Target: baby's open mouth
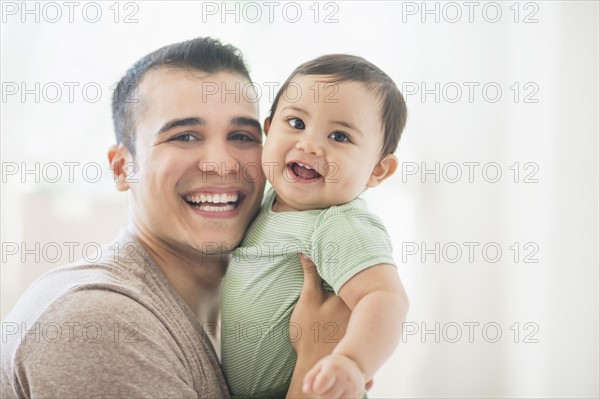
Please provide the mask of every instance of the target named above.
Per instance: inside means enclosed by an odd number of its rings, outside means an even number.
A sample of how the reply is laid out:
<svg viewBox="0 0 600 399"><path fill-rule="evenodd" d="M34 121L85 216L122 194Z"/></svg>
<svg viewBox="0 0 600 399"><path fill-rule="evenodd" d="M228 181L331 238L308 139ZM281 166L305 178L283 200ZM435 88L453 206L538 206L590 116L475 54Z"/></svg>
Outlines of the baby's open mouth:
<svg viewBox="0 0 600 399"><path fill-rule="evenodd" d="M312 167L306 164L301 163L297 162L291 162L287 164L288 171L290 172L290 176L296 181L301 181L305 182L316 181L324 177L319 173Z"/></svg>

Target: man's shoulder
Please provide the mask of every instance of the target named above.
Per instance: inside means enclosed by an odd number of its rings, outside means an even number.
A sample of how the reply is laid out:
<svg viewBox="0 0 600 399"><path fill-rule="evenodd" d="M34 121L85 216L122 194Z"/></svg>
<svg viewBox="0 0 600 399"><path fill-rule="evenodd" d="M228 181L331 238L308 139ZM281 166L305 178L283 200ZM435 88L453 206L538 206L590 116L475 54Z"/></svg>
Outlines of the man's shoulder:
<svg viewBox="0 0 600 399"><path fill-rule="evenodd" d="M62 343L66 340L70 342L78 338L91 343L98 343L100 337L104 340L110 335L118 335L123 328L137 328L141 325L158 329L162 321L154 315L152 301L144 288L119 279L96 265L85 265L88 273L84 276L71 276L81 272L79 265L69 265L48 273L40 278L29 288L2 322L2 331L3 357L8 351L14 355L25 348L38 348L42 345Z"/></svg>
<svg viewBox="0 0 600 399"><path fill-rule="evenodd" d="M22 343L22 336L28 337L28 330L34 335L57 330L67 331L78 324L99 323L103 324L127 322L131 315L138 315L138 319L145 313L152 313L151 309L157 307L152 303L166 300L158 297L157 279L151 266L139 251L130 257L112 252L116 245L120 245L124 242L118 240L100 248L94 259L81 260L49 271L32 283L3 321L2 326L2 342L4 347L13 350ZM150 316L148 320L157 320Z"/></svg>
<svg viewBox="0 0 600 399"><path fill-rule="evenodd" d="M117 291L91 285L83 285L64 292L50 303L35 319L22 313L13 313L13 320L4 320L2 327L2 378L8 392L26 392L31 389L34 393L52 392L61 397L99 396L128 393L140 397L151 395L154 390L145 383L146 373L152 373L158 379L163 379L166 385L177 387L183 391L193 392L190 374L181 360L186 356L179 347L168 323L142 301ZM157 392L168 387L158 387Z"/></svg>
<svg viewBox="0 0 600 399"><path fill-rule="evenodd" d="M119 334L118 328L134 327L142 324L146 326L158 320L152 314L147 307L135 299L118 292L85 285L65 291L48 303L42 303L39 298L28 298L26 294L22 299L26 303L14 308L2 323L3 358L7 352L16 352L24 347L38 348L42 345L51 344L58 347L60 343L85 341L91 343L97 343L103 341L111 334ZM26 305L36 305L41 309L36 312L28 312Z"/></svg>
<svg viewBox="0 0 600 399"><path fill-rule="evenodd" d="M129 263L124 263L122 259L114 259L106 253L94 261L82 260L53 269L41 276L30 285L6 318L10 320L12 315L21 314L36 318L49 307L54 304L72 301L76 298L82 306L90 303L96 305L99 297L107 296L114 300L123 301L127 297L138 297L148 290L147 283L149 271L147 264L136 259ZM110 246L102 247L103 251Z"/></svg>
<svg viewBox="0 0 600 399"><path fill-rule="evenodd" d="M25 388L31 383L43 391L57 384L66 387L71 386L71 382L65 380L63 371L80 381L75 385L87 386L105 366L112 368L103 371L104 375L115 377L115 373L128 373L133 380L139 376L129 370L148 363L157 364L162 361L164 371L171 368L180 379L188 379L188 374L179 360L181 354L169 321L160 310L160 303L168 301L150 287L145 288L111 270L114 265L77 263L58 268L39 278L21 298L2 324L2 379L18 391L19 387ZM35 382L28 381L28 375L35 371ZM143 387L143 382L135 380L136 388ZM109 390L108 381L93 386L104 386Z"/></svg>

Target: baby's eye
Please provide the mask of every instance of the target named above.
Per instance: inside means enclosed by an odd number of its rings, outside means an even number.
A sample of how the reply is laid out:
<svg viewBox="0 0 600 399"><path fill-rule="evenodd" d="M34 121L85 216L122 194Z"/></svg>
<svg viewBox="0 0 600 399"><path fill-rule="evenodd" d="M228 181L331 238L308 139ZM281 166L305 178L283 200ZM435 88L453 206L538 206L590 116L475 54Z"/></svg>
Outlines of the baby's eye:
<svg viewBox="0 0 600 399"><path fill-rule="evenodd" d="M335 141L338 142L350 142L350 140L348 136L345 133L337 131L330 134L329 137L330 138Z"/></svg>
<svg viewBox="0 0 600 399"><path fill-rule="evenodd" d="M303 121L301 119L297 118L291 118L287 120L288 124L293 127L293 128L301 130L305 129L305 125Z"/></svg>

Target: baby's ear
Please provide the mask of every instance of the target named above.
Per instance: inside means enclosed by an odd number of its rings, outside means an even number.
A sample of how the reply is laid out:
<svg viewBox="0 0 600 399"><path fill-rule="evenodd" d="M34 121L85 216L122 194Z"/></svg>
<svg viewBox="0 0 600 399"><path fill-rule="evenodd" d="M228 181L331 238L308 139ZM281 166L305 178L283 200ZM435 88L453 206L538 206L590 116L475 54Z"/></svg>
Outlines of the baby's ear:
<svg viewBox="0 0 600 399"><path fill-rule="evenodd" d="M369 179L367 183L367 188L373 188L381 183L393 174L396 170L398 165L398 161L395 155L391 154L388 154L381 160L375 166Z"/></svg>
<svg viewBox="0 0 600 399"><path fill-rule="evenodd" d="M266 117L264 121L264 129L265 135L267 135L270 128L271 119L270 117Z"/></svg>

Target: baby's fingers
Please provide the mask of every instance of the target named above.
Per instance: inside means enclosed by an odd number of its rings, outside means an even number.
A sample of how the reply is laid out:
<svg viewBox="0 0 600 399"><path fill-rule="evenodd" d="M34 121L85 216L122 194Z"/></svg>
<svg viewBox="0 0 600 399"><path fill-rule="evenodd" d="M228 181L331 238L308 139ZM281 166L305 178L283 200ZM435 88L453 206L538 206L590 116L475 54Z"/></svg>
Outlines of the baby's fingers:
<svg viewBox="0 0 600 399"><path fill-rule="evenodd" d="M315 378L312 387L312 391L318 395L322 396L333 387L336 381L336 376L331 372L326 372L322 368Z"/></svg>
<svg viewBox="0 0 600 399"><path fill-rule="evenodd" d="M329 389L326 392L318 394L323 398L332 399L338 399L342 398L355 397L350 395L346 389L346 387L342 384L340 380L336 380L336 383Z"/></svg>
<svg viewBox="0 0 600 399"><path fill-rule="evenodd" d="M321 362L319 362L308 371L304 378L302 390L303 393L308 394L312 393L314 388L313 387L316 376L317 376L321 369Z"/></svg>

